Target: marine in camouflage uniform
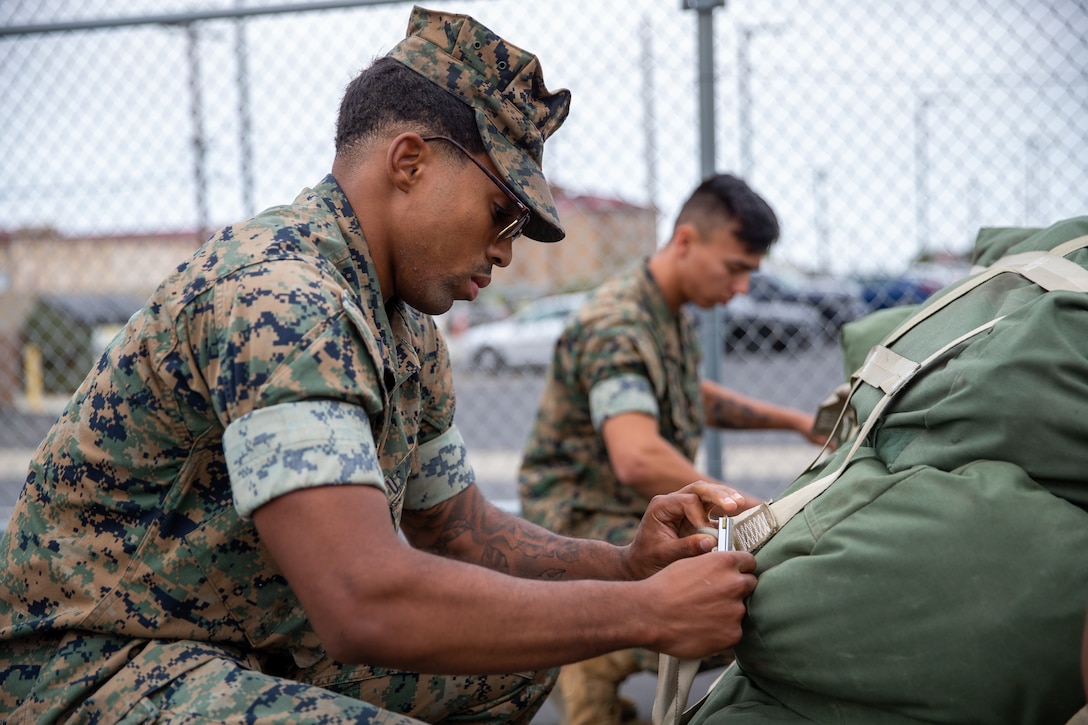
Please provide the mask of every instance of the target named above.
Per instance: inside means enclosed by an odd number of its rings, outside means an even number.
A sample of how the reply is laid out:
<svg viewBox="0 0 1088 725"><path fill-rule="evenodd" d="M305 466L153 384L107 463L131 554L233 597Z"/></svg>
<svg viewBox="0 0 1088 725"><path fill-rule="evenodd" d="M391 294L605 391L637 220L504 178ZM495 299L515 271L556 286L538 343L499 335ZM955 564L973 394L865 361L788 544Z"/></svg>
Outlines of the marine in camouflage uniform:
<svg viewBox="0 0 1088 725"><path fill-rule="evenodd" d="M645 262L631 272L602 284L572 317L558 341L529 442L525 450L519 476L519 491L523 515L530 521L567 535L604 540L620 545L629 544L650 498L619 480L608 462L608 452L598 431L603 420L621 412L642 412L657 419L661 435L688 458L694 460L703 431L704 412L699 387L700 354L694 317L687 308L674 313L668 307Z"/></svg>
<svg viewBox="0 0 1088 725"><path fill-rule="evenodd" d="M812 415L747 397L700 379L700 348L690 304L706 307L727 302L735 293L746 293L748 276L779 234L774 211L741 180L725 174L711 177L693 192L678 216L672 239L645 263L598 288L568 322L556 344L549 373L519 472L519 495L523 517L565 535L609 541L619 545L630 542L651 498L645 484L657 492L679 488L687 481L707 477L692 467L705 426L793 429L811 438ZM624 704L618 697L618 684L635 671L657 671L658 653L635 648L564 667L558 683L568 725L611 725L621 722ZM621 480L616 464L617 449L610 447L604 431L607 422L632 413L650 417L656 432L635 440L624 438L619 445L635 450L668 448L660 481ZM728 664L732 657L728 653L703 660L704 669ZM633 469L651 470L647 464Z"/></svg>
<svg viewBox="0 0 1088 725"><path fill-rule="evenodd" d="M361 223L332 174L291 203L222 230L167 278L108 348L38 450L0 550L0 719L11 722L141 722L202 714L205 721L406 723L422 721L527 722L549 691L555 671L489 676L438 676L331 661L297 598L257 537L249 515L260 506L291 491L330 484L375 486L385 492L392 521L398 526L403 510L425 510L458 494L474 481L461 437L454 425L454 398L447 350L431 319L396 299L385 305ZM470 69L455 78L447 49L451 27L481 40L509 72L538 73L535 57L506 44L469 19L425 13L415 9L406 40L390 54L422 74L455 85L472 85ZM549 96L542 85L526 105L538 104L545 129L520 130L519 149L533 148L538 162L544 137L563 121L567 92ZM492 158L506 177L541 175L520 161L527 154L493 137ZM506 98L496 104L508 125L481 111L477 116L499 136L526 119ZM535 223L537 236L554 239L563 235L554 212ZM482 53L475 59L481 66L499 61Z"/></svg>
<svg viewBox="0 0 1088 725"><path fill-rule="evenodd" d="M3 547L5 602L0 669L6 671L0 703L13 720L83 719L94 712L147 714L157 708L185 711L186 703L233 683L223 709L267 718L279 701L300 721L410 722L359 702L346 702L304 682L394 706L432 720L466 708L488 705L517 714L547 690L547 675L516 675L464 682L358 666L344 667L329 662L295 595L261 547L248 517L261 503L295 489L334 482L384 488L394 522L404 509L427 508L456 494L474 480L454 420L454 401L446 350L431 319L400 303L384 307L360 226L335 180L330 176L287 207L267 211L246 224L224 229L164 283L108 349L37 452ZM181 678L179 691L166 686Z"/></svg>

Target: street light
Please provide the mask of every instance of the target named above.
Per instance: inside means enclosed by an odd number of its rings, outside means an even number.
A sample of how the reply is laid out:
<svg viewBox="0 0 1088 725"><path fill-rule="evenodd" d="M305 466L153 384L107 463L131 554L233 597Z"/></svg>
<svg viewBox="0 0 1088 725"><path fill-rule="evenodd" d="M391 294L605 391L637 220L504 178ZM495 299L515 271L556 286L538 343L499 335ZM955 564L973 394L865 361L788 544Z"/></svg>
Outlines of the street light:
<svg viewBox="0 0 1088 725"><path fill-rule="evenodd" d="M918 92L915 98L914 123L915 147L915 197L917 254L922 255L928 246L930 233L928 212L929 202L929 164L928 153L929 127L928 110L939 100L957 101L956 97L944 90L928 93Z"/></svg>
<svg viewBox="0 0 1088 725"><path fill-rule="evenodd" d="M754 166L752 150L753 132L751 118L751 98L750 79L752 71L750 56L750 47L753 36L761 32L778 33L789 24L785 22L770 22L746 25L738 24L737 57L737 101L738 123L739 172L746 181L750 181Z"/></svg>
<svg viewBox="0 0 1088 725"><path fill-rule="evenodd" d="M1044 138L1038 135L1030 135L1025 139L1024 172L1024 226L1029 226L1041 216L1040 211L1042 195L1039 188L1040 180L1039 170L1044 167L1045 159Z"/></svg>

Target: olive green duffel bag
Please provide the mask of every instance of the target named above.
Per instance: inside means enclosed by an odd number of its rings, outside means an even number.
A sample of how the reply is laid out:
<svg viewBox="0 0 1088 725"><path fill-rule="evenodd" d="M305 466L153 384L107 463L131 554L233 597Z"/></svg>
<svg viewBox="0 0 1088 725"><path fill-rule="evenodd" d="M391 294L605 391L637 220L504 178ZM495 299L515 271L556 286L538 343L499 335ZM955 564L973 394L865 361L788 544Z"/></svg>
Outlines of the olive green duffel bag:
<svg viewBox="0 0 1088 725"><path fill-rule="evenodd" d="M1080 670L1080 646L1088 598L1088 268L1088 216L1040 230L982 230L974 259L986 268L943 290L915 309L865 318L843 330L846 362L862 351L849 401L862 430L821 463L798 478L770 509L735 517L737 547L756 551L759 583L750 600L742 640L735 649L736 660L698 706L672 722L713 725L777 722L864 723L1065 723L1085 702Z"/></svg>

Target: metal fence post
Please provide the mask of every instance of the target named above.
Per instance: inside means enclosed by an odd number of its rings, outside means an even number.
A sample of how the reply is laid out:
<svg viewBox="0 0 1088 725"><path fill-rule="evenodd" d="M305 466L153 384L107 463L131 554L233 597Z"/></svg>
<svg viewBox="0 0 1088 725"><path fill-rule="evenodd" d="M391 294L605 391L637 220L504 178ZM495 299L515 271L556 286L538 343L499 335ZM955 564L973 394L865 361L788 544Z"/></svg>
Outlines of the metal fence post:
<svg viewBox="0 0 1088 725"><path fill-rule="evenodd" d="M697 10L698 16L698 64L700 161L701 177L705 179L715 172L716 162L715 129L715 86L713 15L715 8L725 6L725 0L683 0L681 8ZM703 376L713 380L720 380L723 348L722 332L723 322L720 306L716 306L701 312L701 335L703 351ZM709 476L716 479L722 479L723 439L717 430L707 429L703 439L706 458L706 471Z"/></svg>

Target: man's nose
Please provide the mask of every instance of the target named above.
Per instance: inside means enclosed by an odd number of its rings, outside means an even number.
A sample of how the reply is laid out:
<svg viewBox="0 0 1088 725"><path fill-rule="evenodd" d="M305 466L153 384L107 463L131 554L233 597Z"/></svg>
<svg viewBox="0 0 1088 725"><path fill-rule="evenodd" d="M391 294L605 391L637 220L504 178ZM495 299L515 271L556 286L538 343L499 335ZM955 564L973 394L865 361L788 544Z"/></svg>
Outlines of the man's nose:
<svg viewBox="0 0 1088 725"><path fill-rule="evenodd" d="M489 261L494 265L500 267L507 267L512 260L512 248L513 240L508 237L500 239L496 239L489 247L487 251Z"/></svg>
<svg viewBox="0 0 1088 725"><path fill-rule="evenodd" d="M750 273L744 273L737 276L734 281L733 287L735 294L741 294L748 295L750 288Z"/></svg>

